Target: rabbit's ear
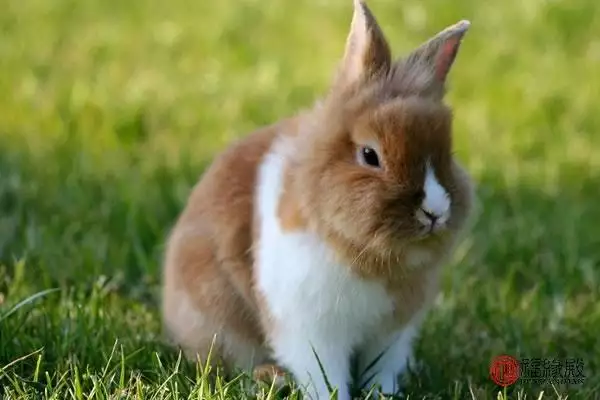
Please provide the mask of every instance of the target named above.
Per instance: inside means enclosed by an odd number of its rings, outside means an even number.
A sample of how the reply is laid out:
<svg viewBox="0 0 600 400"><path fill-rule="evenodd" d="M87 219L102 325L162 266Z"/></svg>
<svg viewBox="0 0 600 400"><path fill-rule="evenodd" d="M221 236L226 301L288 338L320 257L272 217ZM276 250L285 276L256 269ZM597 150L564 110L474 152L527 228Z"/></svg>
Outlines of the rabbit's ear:
<svg viewBox="0 0 600 400"><path fill-rule="evenodd" d="M354 0L354 12L351 24L350 32L347 39L344 57L336 80L337 85L345 86L354 84L359 81L364 81L381 74L385 74L389 71L391 63L391 54L389 46L385 37L375 18L365 3L361 0Z"/></svg>
<svg viewBox="0 0 600 400"><path fill-rule="evenodd" d="M420 46L406 57L399 61L396 67L403 76L403 81L412 85L412 90L417 91L435 91L442 93L445 85L447 76L453 64L461 43L463 37L471 25L468 20L463 20L449 27L448 27Z"/></svg>

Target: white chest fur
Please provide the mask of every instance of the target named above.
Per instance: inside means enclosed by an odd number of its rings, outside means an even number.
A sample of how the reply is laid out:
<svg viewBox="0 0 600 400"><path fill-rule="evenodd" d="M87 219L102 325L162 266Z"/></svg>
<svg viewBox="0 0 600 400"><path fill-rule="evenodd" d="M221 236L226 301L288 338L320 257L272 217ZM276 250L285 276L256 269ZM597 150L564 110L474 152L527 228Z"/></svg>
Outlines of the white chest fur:
<svg viewBox="0 0 600 400"><path fill-rule="evenodd" d="M347 266L335 262L332 251L314 234L282 232L277 215L277 209L282 189L282 178L285 164L282 150L286 150L281 144L264 159L259 172L259 185L257 193L257 203L260 220L260 239L257 245L256 285L261 294L274 325L268 336L278 361L290 368L298 380L305 383L314 379L316 360L312 351L316 351L324 364L329 380L345 381L349 353L362 343L393 310L393 301L381 284L365 281L353 275ZM322 384L315 382L311 392L318 397L324 394Z"/></svg>

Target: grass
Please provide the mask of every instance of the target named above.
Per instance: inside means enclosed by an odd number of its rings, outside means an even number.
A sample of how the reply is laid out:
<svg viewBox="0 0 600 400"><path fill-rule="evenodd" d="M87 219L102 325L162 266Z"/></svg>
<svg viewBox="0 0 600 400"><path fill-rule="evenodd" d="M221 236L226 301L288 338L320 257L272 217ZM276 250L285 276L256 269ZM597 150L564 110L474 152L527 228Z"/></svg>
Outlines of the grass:
<svg viewBox="0 0 600 400"><path fill-rule="evenodd" d="M0 272L0 397L8 399L243 398L252 389L260 399L272 396L268 387L256 386L245 376L231 382L209 382L203 369L181 360L177 352L163 344L158 311L160 264L164 240L192 186L214 153L250 130L310 104L325 89L342 50L351 14L351 1L222 0L218 1L96 0L4 0L0 17ZM452 73L448 100L455 109L456 152L477 181L480 213L473 229L444 271L443 291L418 341L418 356L425 368L411 378L406 389L411 399L526 399L551 398L588 399L600 398L600 206L600 98L600 11L594 0L506 0L502 2L460 1L373 0L369 1L397 53L407 51L442 28L465 17L473 22ZM586 382L569 386L519 382L504 391L488 379L490 359L504 353L521 358L582 358Z"/></svg>

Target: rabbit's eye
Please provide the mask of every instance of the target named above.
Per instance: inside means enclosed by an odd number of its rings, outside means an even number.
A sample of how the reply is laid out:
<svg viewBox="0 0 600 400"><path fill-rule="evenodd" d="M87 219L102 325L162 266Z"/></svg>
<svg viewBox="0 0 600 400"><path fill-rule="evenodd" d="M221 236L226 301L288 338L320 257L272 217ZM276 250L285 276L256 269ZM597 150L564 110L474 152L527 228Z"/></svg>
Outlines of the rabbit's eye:
<svg viewBox="0 0 600 400"><path fill-rule="evenodd" d="M378 168L380 167L380 163L379 158L376 152L373 148L367 147L361 147L359 156L361 162L369 166Z"/></svg>
<svg viewBox="0 0 600 400"><path fill-rule="evenodd" d="M413 200L417 203L419 203L423 201L425 197L425 192L423 189L419 189L412 194Z"/></svg>

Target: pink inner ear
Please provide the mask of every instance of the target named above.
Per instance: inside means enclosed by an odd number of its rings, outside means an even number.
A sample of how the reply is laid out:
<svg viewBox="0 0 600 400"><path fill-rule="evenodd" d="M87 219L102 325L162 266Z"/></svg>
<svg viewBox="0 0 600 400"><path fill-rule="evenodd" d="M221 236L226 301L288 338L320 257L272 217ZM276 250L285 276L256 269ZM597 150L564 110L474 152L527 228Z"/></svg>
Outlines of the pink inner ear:
<svg viewBox="0 0 600 400"><path fill-rule="evenodd" d="M455 58L458 48L460 44L460 37L455 37L447 40L443 45L437 58L435 65L436 72L436 76L439 80L444 81L453 62Z"/></svg>

